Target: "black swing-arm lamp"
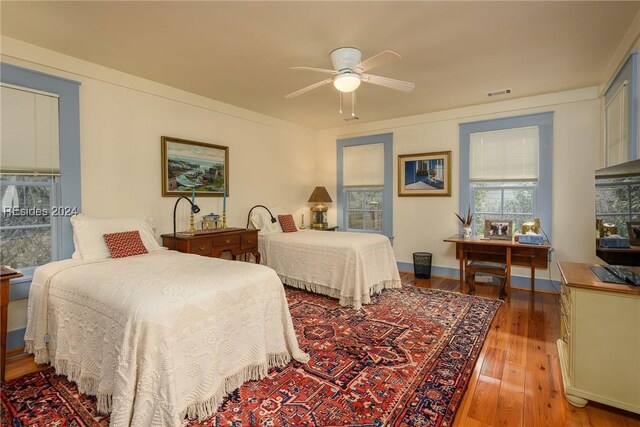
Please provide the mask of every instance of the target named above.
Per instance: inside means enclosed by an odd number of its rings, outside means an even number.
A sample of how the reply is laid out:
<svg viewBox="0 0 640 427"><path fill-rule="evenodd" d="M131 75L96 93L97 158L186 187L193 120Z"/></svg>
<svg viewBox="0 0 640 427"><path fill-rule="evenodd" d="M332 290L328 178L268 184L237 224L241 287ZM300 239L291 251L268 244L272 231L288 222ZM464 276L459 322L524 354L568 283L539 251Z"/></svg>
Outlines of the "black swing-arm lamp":
<svg viewBox="0 0 640 427"><path fill-rule="evenodd" d="M251 213L253 210L254 209L258 207L264 208L269 214L271 218L271 222L274 223L278 222L277 221L271 212L266 206L262 205L254 205L249 211L247 218L247 223L245 228L247 228L248 230L250 219Z"/></svg>
<svg viewBox="0 0 640 427"><path fill-rule="evenodd" d="M200 208L195 204L188 198L184 196L180 196L176 201L173 212L173 231L174 245L174 249L176 249L176 213L177 207L180 201L180 200L184 199L188 201L190 203L191 207L191 212L195 214L199 212L200 212Z"/></svg>

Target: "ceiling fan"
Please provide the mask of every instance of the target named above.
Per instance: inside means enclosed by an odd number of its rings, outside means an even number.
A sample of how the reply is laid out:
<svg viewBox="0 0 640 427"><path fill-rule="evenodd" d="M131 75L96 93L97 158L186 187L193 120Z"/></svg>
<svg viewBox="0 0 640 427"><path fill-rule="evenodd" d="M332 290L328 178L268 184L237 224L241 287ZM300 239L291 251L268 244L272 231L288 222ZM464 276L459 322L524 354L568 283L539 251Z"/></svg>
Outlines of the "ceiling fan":
<svg viewBox="0 0 640 427"><path fill-rule="evenodd" d="M414 83L369 74L365 74L365 72L393 60L401 59L400 55L390 50L386 50L363 61L361 52L359 49L351 47L342 47L332 51L330 55L334 70L308 67L292 67L290 69L314 71L333 75L331 78L318 82L289 94L284 97L290 99L327 84L332 83L336 89L342 93L347 93L354 92L360 85L363 82L386 87L406 92L411 92L415 87Z"/></svg>

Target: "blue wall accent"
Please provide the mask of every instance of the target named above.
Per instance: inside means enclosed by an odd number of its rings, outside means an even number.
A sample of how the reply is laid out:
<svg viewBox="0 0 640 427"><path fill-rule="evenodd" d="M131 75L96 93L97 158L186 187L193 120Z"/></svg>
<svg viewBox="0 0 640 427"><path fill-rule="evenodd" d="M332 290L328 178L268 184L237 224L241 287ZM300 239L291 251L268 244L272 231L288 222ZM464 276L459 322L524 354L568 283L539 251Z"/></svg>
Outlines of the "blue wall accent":
<svg viewBox="0 0 640 427"><path fill-rule="evenodd" d="M338 139L336 144L337 150L337 196L337 224L340 230L346 230L345 219L345 203L343 191L343 178L342 174L343 162L343 147L383 143L384 147L384 178L383 201L383 234L393 240L393 222L392 218L393 214L393 133L382 134L342 139Z"/></svg>
<svg viewBox="0 0 640 427"><path fill-rule="evenodd" d="M79 105L79 82L74 81L5 63L0 63L0 82L56 94L59 96L59 121L60 165L61 171L60 182L60 197L57 201L57 205L75 207L81 212L81 181L80 158ZM61 239L58 252L60 259L70 258L74 250L71 224L69 218L62 218L61 225ZM10 301L27 298L32 276L28 270L23 278L12 281L10 288ZM7 348L11 348L23 345L24 328L9 332ZM13 337L19 335L19 341L15 342Z"/></svg>
<svg viewBox="0 0 640 427"><path fill-rule="evenodd" d="M543 277L536 275L535 284L536 290L541 290L555 292L559 292L560 286L559 281L548 279L548 270L544 270L544 273L538 269ZM455 280L459 280L459 269L457 268L432 266L432 276L436 276L448 278ZM515 276L511 275L511 285L515 288L530 289L530 277L524 276ZM408 272L413 274L414 268L412 263L402 262L397 262L398 268L401 271Z"/></svg>
<svg viewBox="0 0 640 427"><path fill-rule="evenodd" d="M10 331L8 331L7 334L6 348L10 350L24 346L24 337L26 330L25 326L21 328Z"/></svg>
<svg viewBox="0 0 640 427"><path fill-rule="evenodd" d="M541 113L466 123L460 125L460 148L459 159L460 169L459 173L460 183L459 210L464 213L470 205L471 192L470 187L470 133L493 131L524 127L539 126L539 175L536 196L536 203L537 215L540 219L542 228L552 243L552 198L553 126L553 112Z"/></svg>
<svg viewBox="0 0 640 427"><path fill-rule="evenodd" d="M604 96L605 100L605 105L613 96L619 87L623 84L625 80L628 81L629 86L628 109L629 113L628 134L630 139L628 155L629 160L640 159L638 136L638 53L632 53L607 89Z"/></svg>

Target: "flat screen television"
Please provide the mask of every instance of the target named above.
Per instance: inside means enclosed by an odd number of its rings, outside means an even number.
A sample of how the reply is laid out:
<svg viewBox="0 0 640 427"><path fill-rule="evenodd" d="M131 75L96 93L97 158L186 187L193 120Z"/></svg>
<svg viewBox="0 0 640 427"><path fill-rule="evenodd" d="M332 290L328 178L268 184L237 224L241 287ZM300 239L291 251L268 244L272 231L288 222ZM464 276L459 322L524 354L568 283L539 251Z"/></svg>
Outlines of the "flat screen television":
<svg viewBox="0 0 640 427"><path fill-rule="evenodd" d="M596 236L598 236L598 230L602 236L613 234L630 240L629 248L620 249L616 248L602 248L596 243L596 253L598 257L611 264L640 266L640 160L634 160L622 164L597 170L595 174Z"/></svg>

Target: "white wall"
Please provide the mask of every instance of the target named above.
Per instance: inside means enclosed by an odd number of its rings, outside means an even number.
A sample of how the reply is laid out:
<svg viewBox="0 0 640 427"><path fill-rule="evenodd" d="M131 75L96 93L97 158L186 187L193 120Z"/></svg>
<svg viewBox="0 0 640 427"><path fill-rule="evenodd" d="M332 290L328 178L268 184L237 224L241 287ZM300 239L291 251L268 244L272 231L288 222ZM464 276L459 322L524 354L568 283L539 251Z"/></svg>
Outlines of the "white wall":
<svg viewBox="0 0 640 427"><path fill-rule="evenodd" d="M594 171L597 165L597 148L600 137L600 114L597 87L500 102L398 119L339 128L319 132L316 144L319 181L327 184L332 196L336 196L336 138L393 132L394 168L393 230L395 238L394 248L398 262L412 263L412 252L425 251L433 253L433 265L441 267L457 268L454 245L441 240L458 232L458 222L453 213L463 210L459 205L458 161L459 157L459 123L550 111L554 111L553 182L553 234L554 260L590 262L595 260L594 224ZM452 197L397 197L397 155L452 150ZM336 222L336 210L329 211L329 221ZM515 269L513 274L528 276L527 270ZM557 269L554 262L553 277L557 279Z"/></svg>
<svg viewBox="0 0 640 427"><path fill-rule="evenodd" d="M227 199L228 226L245 227L248 210L255 204L280 205L284 211L299 213L307 206L305 202L316 184L312 175L315 132L311 130L103 67L10 39L2 38L2 61L81 82L80 93L80 119L82 198L82 212L97 216L141 216L154 218L156 235L172 232L172 212L176 197L161 197L161 168L160 137L164 135L229 146L230 195ZM11 302L9 309L9 331L25 326L25 301ZM196 200L204 214L212 211L221 213L222 199L201 197ZM186 230L188 222L188 203L182 202L179 208L178 229Z"/></svg>

